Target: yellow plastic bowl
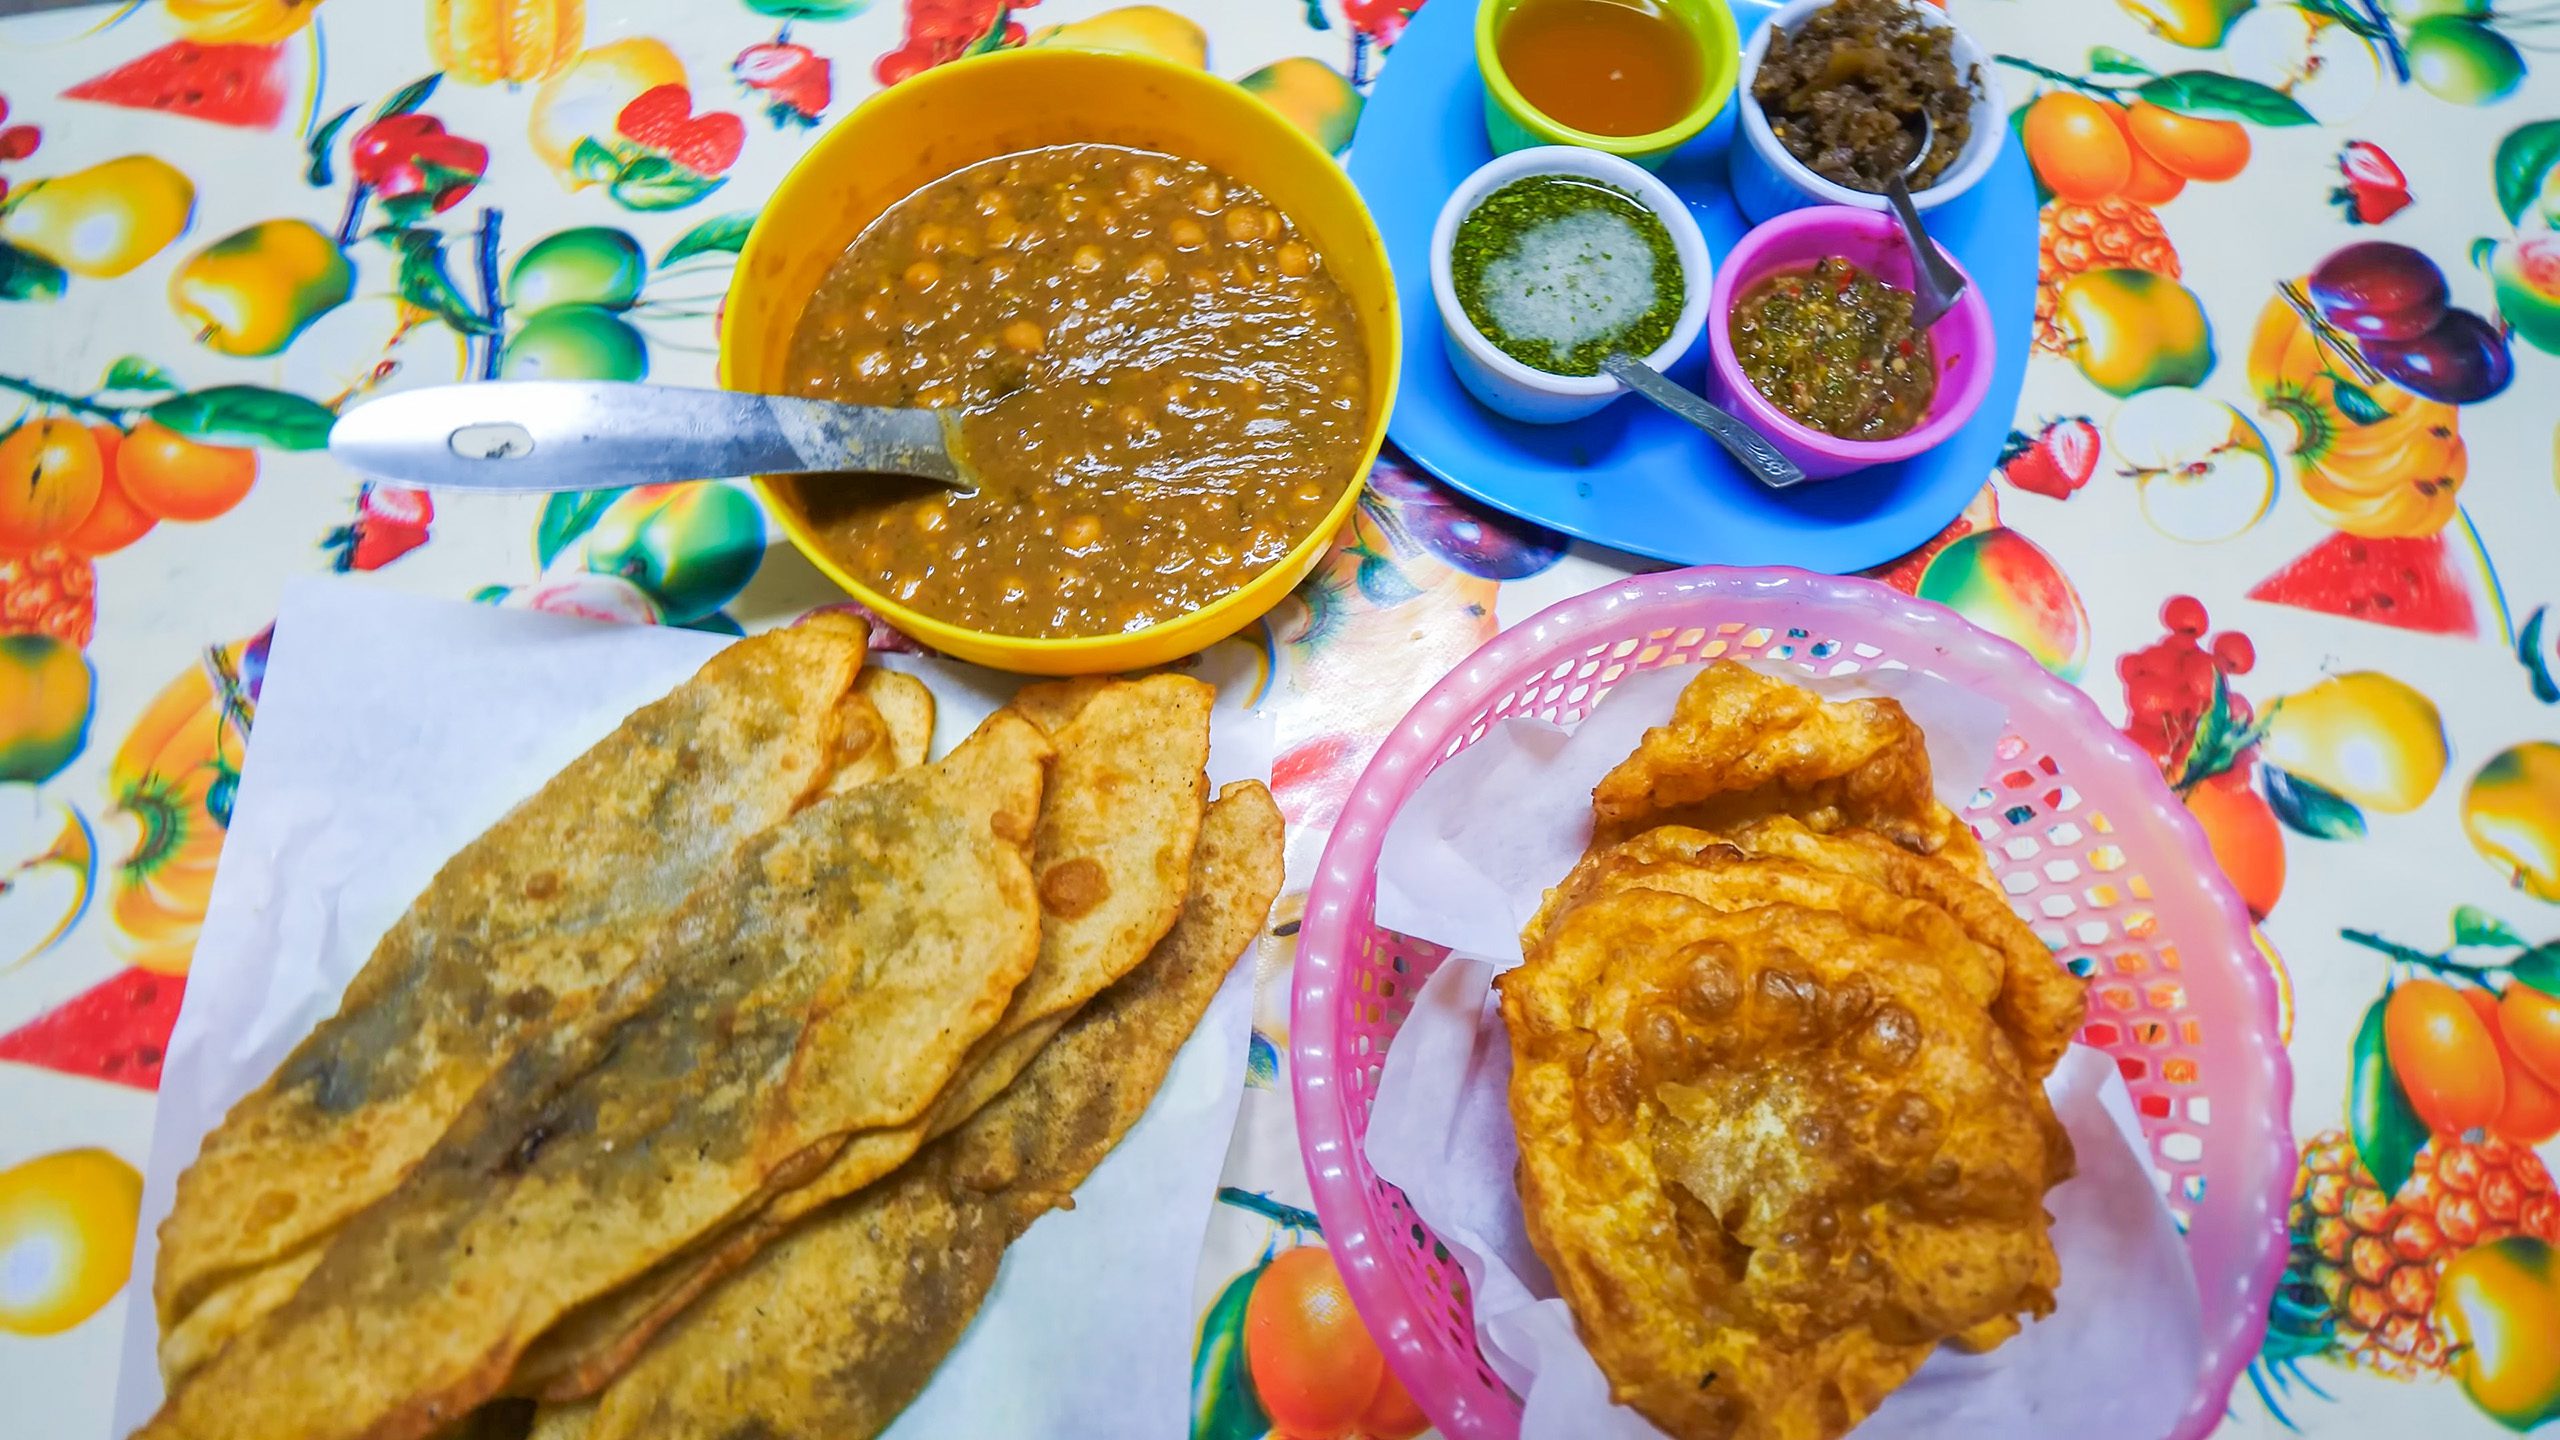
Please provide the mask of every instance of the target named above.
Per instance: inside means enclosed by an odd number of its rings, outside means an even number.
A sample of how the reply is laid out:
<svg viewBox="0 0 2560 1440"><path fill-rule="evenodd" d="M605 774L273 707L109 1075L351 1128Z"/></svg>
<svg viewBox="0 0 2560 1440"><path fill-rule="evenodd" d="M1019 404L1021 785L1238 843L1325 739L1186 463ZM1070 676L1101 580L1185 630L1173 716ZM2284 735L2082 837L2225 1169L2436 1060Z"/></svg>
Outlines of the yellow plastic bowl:
<svg viewBox="0 0 2560 1440"><path fill-rule="evenodd" d="M936 68L875 96L813 143L761 212L742 251L721 327L719 378L729 388L780 393L791 336L809 296L849 243L884 210L913 191L972 163L1041 146L1095 142L1161 151L1197 161L1255 188L1287 214L1317 248L1353 306L1368 359L1367 437L1354 478L1312 535L1240 589L1177 619L1122 634L1058 639L1009 637L963 627L912 609L858 582L824 551L788 485L763 476L754 483L791 541L822 572L902 631L957 658L1024 673L1077 674L1144 668L1195 652L1257 620L1313 568L1354 507L1393 406L1401 345L1393 279L1375 225L1341 167L1281 115L1239 87L1195 70L1132 54L1039 48L995 53Z"/></svg>

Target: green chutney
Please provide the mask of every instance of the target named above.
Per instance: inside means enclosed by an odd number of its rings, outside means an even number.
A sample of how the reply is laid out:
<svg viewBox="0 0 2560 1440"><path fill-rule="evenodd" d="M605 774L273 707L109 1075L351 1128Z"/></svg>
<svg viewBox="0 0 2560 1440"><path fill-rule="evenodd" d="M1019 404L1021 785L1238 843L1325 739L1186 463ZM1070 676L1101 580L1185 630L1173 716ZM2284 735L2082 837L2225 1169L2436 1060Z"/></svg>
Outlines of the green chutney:
<svg viewBox="0 0 2560 1440"><path fill-rule="evenodd" d="M1487 195L1457 228L1451 259L1453 284L1461 307L1480 334L1507 355L1539 371L1566 376L1595 376L1607 355L1621 352L1642 358L1670 339L1685 300L1685 283L1676 247L1659 217L1629 193L1585 177L1544 174L1515 181Z"/></svg>

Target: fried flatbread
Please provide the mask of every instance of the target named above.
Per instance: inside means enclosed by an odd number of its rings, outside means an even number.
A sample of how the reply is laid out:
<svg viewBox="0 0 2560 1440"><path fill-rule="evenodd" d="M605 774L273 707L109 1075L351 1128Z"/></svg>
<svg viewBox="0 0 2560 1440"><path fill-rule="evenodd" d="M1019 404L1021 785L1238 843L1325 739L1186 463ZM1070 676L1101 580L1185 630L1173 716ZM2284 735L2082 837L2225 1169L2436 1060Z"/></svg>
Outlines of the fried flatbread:
<svg viewBox="0 0 2560 1440"><path fill-rule="evenodd" d="M744 839L791 814L823 784L838 753L838 705L865 655L866 626L832 613L728 647L667 696L639 710L447 862L376 947L334 1014L299 1045L267 1083L235 1106L179 1180L174 1208L161 1230L154 1290L164 1335L217 1288L274 1263L306 1271L317 1254L293 1258L386 1191L424 1153L500 1060L561 1007L578 1005L621 972L699 878ZM261 1280L230 1303L226 1327L266 1310L300 1279L290 1274ZM196 1342L200 1359L227 1333Z"/></svg>
<svg viewBox="0 0 2560 1440"><path fill-rule="evenodd" d="M934 701L921 682L902 674L865 669L840 702L835 771L824 793L840 794L922 762L933 728ZM309 1243L292 1254L240 1276L210 1294L160 1339L159 1358L165 1383L172 1387L252 1321L283 1303L317 1264L323 1247ZM874 703L878 696L889 700L886 710ZM875 684L884 674L893 684Z"/></svg>
<svg viewBox="0 0 2560 1440"><path fill-rule="evenodd" d="M1720 832L1770 814L1791 814L1819 833L1853 826L1873 830L1919 854L1946 854L1987 882L1988 867L1970 830L1935 798L1924 734L1893 699L1866 699L1833 703L1802 687L1720 659L1683 687L1668 723L1648 729L1635 752L1605 776L1594 790L1595 845L1607 845L1663 823Z"/></svg>
<svg viewBox="0 0 2560 1440"><path fill-rule="evenodd" d="M906 673L876 667L865 669L856 679L856 690L874 703L887 726L898 768L907 768L926 762L934 734L937 710L934 696L922 681ZM1027 717L1041 724L1040 716L1026 712Z"/></svg>
<svg viewBox="0 0 2560 1440"><path fill-rule="evenodd" d="M1681 1440L1829 1440L1861 1420L1946 1337L1992 1339L2020 1313L2047 1314L2059 1277L2042 1196L2069 1171L2069 1149L2026 1062L1965 981L1916 935L1954 927L1871 927L1882 892L1855 881L1831 896L1874 892L1831 910L1806 872L1746 880L1723 874L1672 888L1658 875L1594 894L1560 913L1526 963L1497 981L1516 1063L1510 1101L1521 1144L1520 1184L1525 1225L1617 1397ZM1697 859L1707 872L1805 869L1715 845Z"/></svg>
<svg viewBox="0 0 2560 1440"><path fill-rule="evenodd" d="M845 697L839 763L825 793L837 795L925 762L935 723L935 702L929 690L913 676L867 668L855 678L852 692Z"/></svg>
<svg viewBox="0 0 2560 1440"><path fill-rule="evenodd" d="M1183 916L1144 964L1069 1019L1013 1086L890 1178L809 1219L683 1316L595 1401L540 1409L534 1440L724 1440L749 1434L775 1440L864 1440L879 1433L919 1392L969 1323L995 1279L1003 1248L1047 1210L1060 1206L1136 1120L1237 956L1264 922L1282 881L1282 818L1262 785L1229 785L1207 812Z"/></svg>
<svg viewBox="0 0 2560 1440"><path fill-rule="evenodd" d="M1139 964L1180 915L1205 800L1212 688L1188 677L1161 675L1134 681L1080 681L1028 686L1013 706L1050 727L1058 754L1043 801L1033 855L1041 903L1041 955L995 1027L975 1045L949 1091L912 1124L853 1136L819 1176L778 1196L727 1236L715 1236L568 1317L529 1351L509 1389L553 1401L594 1394L687 1304L810 1211L869 1185L907 1161L923 1143L955 1126L1009 1085L1061 1019Z"/></svg>
<svg viewBox="0 0 2560 1440"><path fill-rule="evenodd" d="M502 1387L526 1345L562 1315L821 1169L849 1133L904 1124L925 1112L975 1040L993 1026L1038 953L1038 910L1029 850L1051 745L1028 720L1000 711L947 759L818 803L754 838L709 875L593 1010L540 1034L504 1062L420 1164L390 1195L346 1224L294 1297L212 1358L138 1434L155 1440L413 1440L460 1419Z"/></svg>

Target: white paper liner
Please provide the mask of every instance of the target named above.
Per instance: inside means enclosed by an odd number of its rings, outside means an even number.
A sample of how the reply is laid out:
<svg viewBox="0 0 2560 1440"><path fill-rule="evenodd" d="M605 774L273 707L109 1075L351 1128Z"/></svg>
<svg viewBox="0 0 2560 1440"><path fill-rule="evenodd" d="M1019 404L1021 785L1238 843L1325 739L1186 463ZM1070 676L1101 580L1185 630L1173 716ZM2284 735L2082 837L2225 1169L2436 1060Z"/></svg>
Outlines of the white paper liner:
<svg viewBox="0 0 2560 1440"><path fill-rule="evenodd" d="M1591 788L1660 721L1698 666L1630 676L1571 733L1535 720L1508 720L1434 771L1404 804L1388 831L1378 870L1377 924L1458 950L1428 979L1387 1051L1364 1148L1378 1175L1397 1186L1468 1276L1478 1340L1490 1369L1524 1398L1523 1440L1660 1440L1658 1429L1616 1403L1523 1230L1514 1177L1519 1153L1506 1099L1512 1062L1491 979L1520 962L1519 930L1587 845ZM2146 1161L2130 1099L2107 1056L2075 1044L2046 1084L2077 1153L2077 1174L2047 1196L2063 1277L2054 1314L1986 1356L1942 1350L1854 1433L1911 1440L2037 1440L2063 1434L2150 1436L2165 1433L2185 1407L2201 1367L2200 1306L2184 1246ZM1841 699L1890 694L1925 728L1940 799L1961 810L1991 768L2005 713L1995 701L1912 671L1879 671L1827 680L1769 663L1756 666Z"/></svg>
<svg viewBox="0 0 2560 1440"><path fill-rule="evenodd" d="M112 1435L130 1434L161 1402L149 1284L176 1177L234 1100L260 1084L298 1040L329 1013L372 947L446 858L633 711L683 680L730 639L677 629L598 624L534 612L413 597L360 582L305 578L288 585L222 863L166 1061L145 1182ZM1075 1209L1043 1217L1008 1251L994 1291L965 1337L890 1435L1031 1434L1024 1415L1080 1414L1111 1434L1154 1434L1187 1408L1195 1272L1241 1093L1251 1009L1252 967L1238 966L1181 1052L1146 1114L1077 1192ZM1253 691L1249 659L1220 646L1196 672L1219 685L1208 771L1213 784L1270 776L1271 724L1242 703ZM1012 695L1025 679L944 661L875 653L868 662L919 674L937 696L937 756Z"/></svg>

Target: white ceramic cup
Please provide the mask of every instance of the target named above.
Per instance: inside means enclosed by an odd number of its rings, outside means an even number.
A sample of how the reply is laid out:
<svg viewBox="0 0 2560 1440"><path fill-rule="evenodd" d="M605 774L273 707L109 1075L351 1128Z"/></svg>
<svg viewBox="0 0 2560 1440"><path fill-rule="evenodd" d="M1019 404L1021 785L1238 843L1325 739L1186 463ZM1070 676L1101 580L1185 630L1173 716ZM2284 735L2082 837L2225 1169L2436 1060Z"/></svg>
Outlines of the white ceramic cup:
<svg viewBox="0 0 2560 1440"><path fill-rule="evenodd" d="M1515 181L1544 174L1593 179L1630 195L1656 215L1669 234L1682 271L1683 302L1669 339L1642 360L1657 370L1667 370L1685 355L1702 333L1712 281L1711 263L1704 236L1683 201L1653 174L1624 159L1581 147L1551 146L1520 150L1497 158L1477 170L1453 192L1439 214L1431 246L1432 285L1450 363L1467 391L1499 414L1526 423L1553 424L1585 418L1629 391L1610 375L1566 376L1540 371L1504 353L1478 331L1456 296L1451 257L1458 227L1487 195Z"/></svg>
<svg viewBox="0 0 2560 1440"><path fill-rule="evenodd" d="M1830 203L1883 212L1890 204L1885 196L1840 185L1813 172L1780 143L1753 91L1773 31L1793 31L1832 0L1794 0L1773 13L1744 49L1737 103L1737 141L1728 147L1730 184L1738 206L1755 224L1805 206ZM1915 206L1923 212L1962 195L1989 173L2009 135L2007 113L1991 58L1936 6L1914 3L1912 7L1924 23L1954 31L1951 56L1960 79L1969 72L1976 77L1971 132L1966 146L1933 186L1912 192Z"/></svg>

